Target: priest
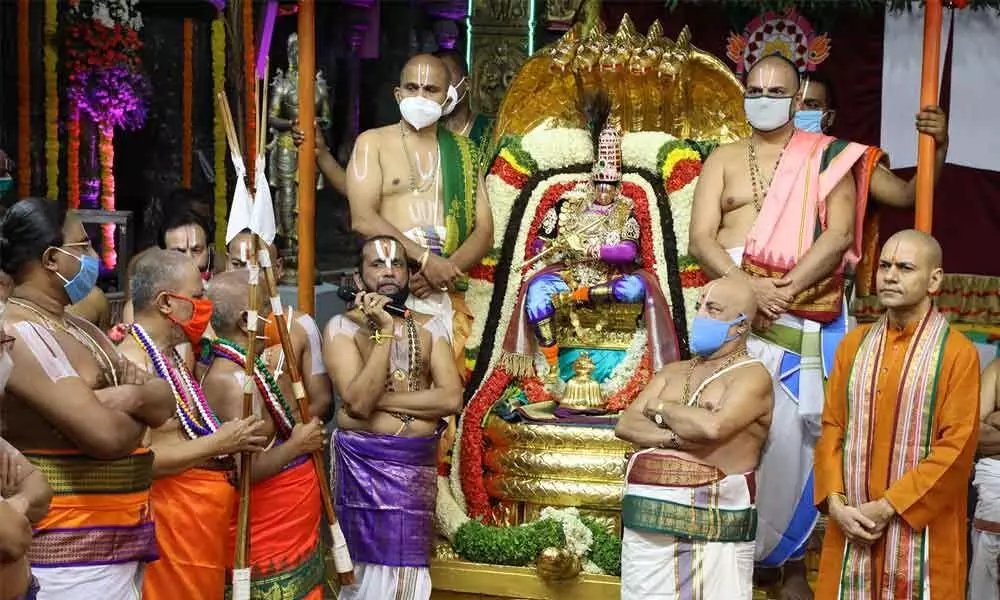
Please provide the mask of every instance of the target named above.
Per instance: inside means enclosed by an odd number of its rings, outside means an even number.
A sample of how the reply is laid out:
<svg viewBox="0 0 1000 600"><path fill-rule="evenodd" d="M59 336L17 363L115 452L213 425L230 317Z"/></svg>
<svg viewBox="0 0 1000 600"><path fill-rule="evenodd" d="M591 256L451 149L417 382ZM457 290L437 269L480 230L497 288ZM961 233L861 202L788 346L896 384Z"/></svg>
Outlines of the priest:
<svg viewBox="0 0 1000 600"><path fill-rule="evenodd" d="M822 431L815 453L815 496L818 509L829 516L820 565L816 598L918 598L929 600L965 598L968 482L977 445L980 370L976 348L961 333L953 331L930 297L940 289L943 276L940 245L933 237L911 229L891 236L881 251L876 278L878 297L887 311L878 322L857 328L847 335L837 350L822 421Z"/></svg>

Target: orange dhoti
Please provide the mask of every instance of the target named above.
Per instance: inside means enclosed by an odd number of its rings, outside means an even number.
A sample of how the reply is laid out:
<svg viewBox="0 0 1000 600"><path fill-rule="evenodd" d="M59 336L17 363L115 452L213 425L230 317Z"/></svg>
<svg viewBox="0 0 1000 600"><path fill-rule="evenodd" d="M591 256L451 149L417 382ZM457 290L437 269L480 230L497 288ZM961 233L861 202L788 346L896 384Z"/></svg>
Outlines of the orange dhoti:
<svg viewBox="0 0 1000 600"><path fill-rule="evenodd" d="M293 600L322 600L324 574L320 551L321 500L315 468L308 457L302 457L281 473L253 485L250 500L250 544L249 563L252 568L251 600L278 598ZM237 504L234 503L227 546L227 563L231 569L235 550ZM231 578L227 577L227 584L231 583Z"/></svg>
<svg viewBox="0 0 1000 600"><path fill-rule="evenodd" d="M232 560L232 556L227 554L227 540L236 494L235 489L227 479L226 471L194 468L153 482L150 493L160 560L147 566L143 584L143 597L147 600L172 600L178 598L193 600L223 600L226 581L226 567Z"/></svg>

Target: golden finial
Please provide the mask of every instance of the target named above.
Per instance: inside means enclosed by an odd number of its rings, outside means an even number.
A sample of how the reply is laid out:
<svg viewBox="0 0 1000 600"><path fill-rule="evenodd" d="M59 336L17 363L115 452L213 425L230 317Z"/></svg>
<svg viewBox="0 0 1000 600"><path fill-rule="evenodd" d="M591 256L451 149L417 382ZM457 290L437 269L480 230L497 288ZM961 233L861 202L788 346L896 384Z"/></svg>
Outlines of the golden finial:
<svg viewBox="0 0 1000 600"><path fill-rule="evenodd" d="M564 69L571 64L576 54L580 42L580 38L583 27L581 23L577 23L564 34L551 49L550 53L553 62L562 69Z"/></svg>
<svg viewBox="0 0 1000 600"><path fill-rule="evenodd" d="M679 34L675 43L675 47L686 52L691 50L691 41L692 35L689 27L685 25Z"/></svg>
<svg viewBox="0 0 1000 600"><path fill-rule="evenodd" d="M664 31L659 19L655 19L648 30L646 38L650 45L658 45L664 37Z"/></svg>
<svg viewBox="0 0 1000 600"><path fill-rule="evenodd" d="M597 368L587 352L581 352L579 356L573 363L575 374L567 383L564 396L559 402L561 406L581 410L603 408L604 402L601 393L600 386L597 381L593 379L593 371Z"/></svg>
<svg viewBox="0 0 1000 600"><path fill-rule="evenodd" d="M637 41L643 39L639 35L629 14L625 13L621 21L618 29L613 36L614 44L625 47L629 47L637 43Z"/></svg>

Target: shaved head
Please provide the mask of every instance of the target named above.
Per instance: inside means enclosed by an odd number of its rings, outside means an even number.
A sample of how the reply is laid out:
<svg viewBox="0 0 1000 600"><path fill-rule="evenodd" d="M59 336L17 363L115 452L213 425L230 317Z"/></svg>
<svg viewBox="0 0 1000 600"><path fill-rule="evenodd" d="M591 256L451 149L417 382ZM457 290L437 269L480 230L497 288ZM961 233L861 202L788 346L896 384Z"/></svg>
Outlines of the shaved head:
<svg viewBox="0 0 1000 600"><path fill-rule="evenodd" d="M130 264L129 284L134 310L141 311L150 308L159 295L164 292L173 292L188 295L193 295L182 288L193 279L200 281L196 263L185 254L153 247L141 253Z"/></svg>
<svg viewBox="0 0 1000 600"><path fill-rule="evenodd" d="M913 314L922 314L930 304L930 297L939 291L943 280L942 259L942 250L938 241L929 234L915 230L904 230L891 236L882 247L876 275L876 286L880 302L898 322L907 322Z"/></svg>
<svg viewBox="0 0 1000 600"><path fill-rule="evenodd" d="M249 270L230 271L217 274L208 285L207 296L213 303L212 326L217 334L224 337L228 337L240 331L244 313L249 310L249 284L248 280ZM261 315L266 316L268 308L267 300L263 284L257 286L258 294L257 304Z"/></svg>
<svg viewBox="0 0 1000 600"><path fill-rule="evenodd" d="M797 67L787 58L780 54L772 54L757 61L750 69L747 74L747 86L760 83L765 89L779 85L787 89L790 96L799 90L799 73Z"/></svg>
<svg viewBox="0 0 1000 600"><path fill-rule="evenodd" d="M396 92L402 97L422 95L439 102L443 102L450 82L450 75L447 65L439 58L427 53L415 55L408 60L401 71L399 87Z"/></svg>
<svg viewBox="0 0 1000 600"><path fill-rule="evenodd" d="M730 320L742 314L752 323L757 311L757 300L751 287L738 279L725 277L711 281L704 289L702 296L702 303L716 303L721 314L715 318Z"/></svg>
<svg viewBox="0 0 1000 600"><path fill-rule="evenodd" d="M909 229L898 232L893 235L885 242L884 249L892 249L902 243L914 244L920 251L926 265L932 269L942 267L943 259L943 253L939 242L930 234L914 229Z"/></svg>

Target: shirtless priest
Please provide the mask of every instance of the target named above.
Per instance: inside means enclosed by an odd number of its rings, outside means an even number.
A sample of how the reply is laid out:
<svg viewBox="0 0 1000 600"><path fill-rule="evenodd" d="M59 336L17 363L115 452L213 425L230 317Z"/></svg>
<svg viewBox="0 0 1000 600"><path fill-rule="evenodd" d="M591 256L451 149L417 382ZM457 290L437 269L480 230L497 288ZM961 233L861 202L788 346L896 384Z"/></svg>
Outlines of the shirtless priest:
<svg viewBox="0 0 1000 600"><path fill-rule="evenodd" d="M434 533L437 446L445 418L458 413L462 406L462 387L442 318L409 313L406 317L393 316L384 309L389 303L402 307L408 292L407 256L400 241L382 236L368 240L363 248L357 307L332 319L326 329L325 360L343 403L336 416L338 430L334 436L336 510L356 566L357 585L341 588L340 600L428 600L431 592L429 562Z"/></svg>
<svg viewBox="0 0 1000 600"><path fill-rule="evenodd" d="M154 454L152 487L150 494L160 559L147 567L143 583L144 600L166 600L181 597L191 600L222 600L224 594L227 538L235 491L229 480L236 465L230 456L236 452L261 450L267 439L262 435L263 423L256 417L223 422L217 416L178 346L187 342L197 349L212 314L212 304L204 295L204 284L196 263L182 253L154 248L141 253L131 266L130 291L136 318L118 349L134 363L169 383L176 401L176 417L150 433L150 446Z"/></svg>
<svg viewBox="0 0 1000 600"><path fill-rule="evenodd" d="M718 147L706 160L695 194L690 231L690 250L711 279L727 276L741 279L753 287L760 309L748 346L752 356L761 359L774 377L774 438L761 457L756 558L760 567L785 567L783 599L803 600L811 597L802 560L818 514L811 506L813 447L818 436L824 400L824 384L835 347L849 327L846 300L847 278L861 254L861 221L867 201L868 182L879 150L796 129L791 118L799 91L799 75L793 64L778 54L759 60L747 75L745 109L753 133L748 138Z"/></svg>
<svg viewBox="0 0 1000 600"><path fill-rule="evenodd" d="M366 237L388 235L400 241L407 255L421 266L411 280L408 306L421 313L443 316L460 370L464 371L464 345L473 318L464 301L468 271L479 263L493 245L492 217L479 167L476 148L468 138L451 132L439 122L443 112L455 100L449 98L449 72L442 60L426 53L410 58L401 72L400 84L395 93L402 117L399 123L364 132L357 139L348 169L347 187L353 228Z"/></svg>
<svg viewBox="0 0 1000 600"><path fill-rule="evenodd" d="M751 600L753 584L754 539L756 529L755 472L770 427L772 407L772 380L766 368L748 354L746 342L757 308L752 288L735 278L722 278L705 287L690 335L691 360L672 363L662 369L621 417L615 435L643 448L629 458L623 509L621 600L700 598L704 600Z"/></svg>

